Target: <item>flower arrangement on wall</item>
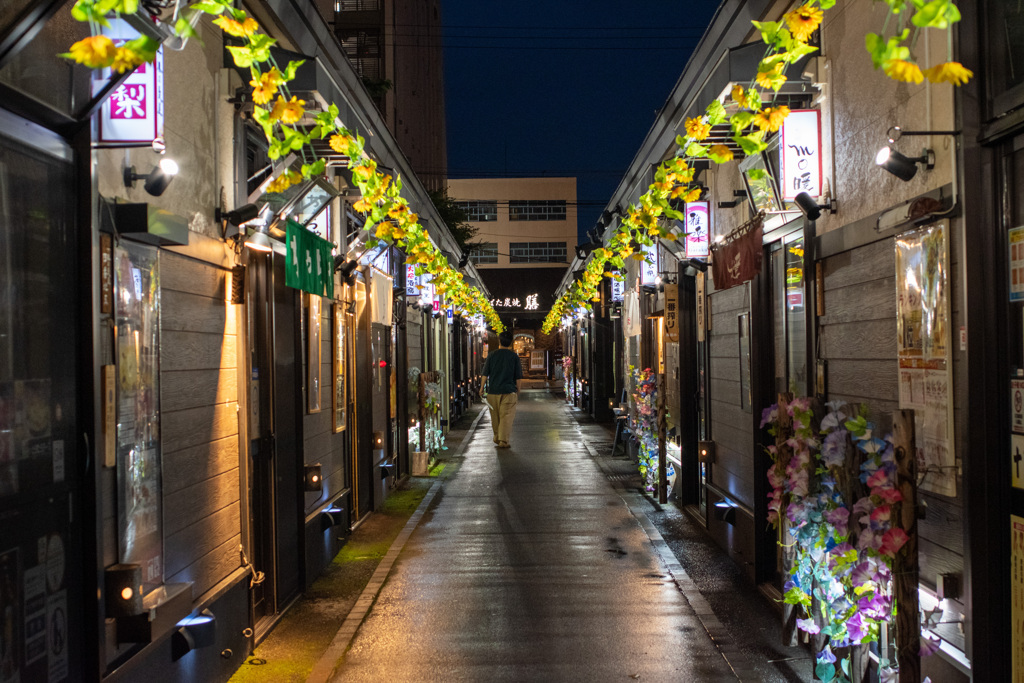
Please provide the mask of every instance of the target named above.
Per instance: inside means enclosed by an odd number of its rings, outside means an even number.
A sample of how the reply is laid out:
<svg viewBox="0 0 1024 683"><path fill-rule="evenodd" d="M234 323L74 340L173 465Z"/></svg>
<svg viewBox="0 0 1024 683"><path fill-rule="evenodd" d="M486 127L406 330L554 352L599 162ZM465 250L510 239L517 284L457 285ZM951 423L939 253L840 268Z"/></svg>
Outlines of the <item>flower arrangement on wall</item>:
<svg viewBox="0 0 1024 683"><path fill-rule="evenodd" d="M290 61L282 70L269 51L276 41L261 31L255 19L223 0L202 0L175 17L174 32L181 37L195 37L194 12L215 15L214 24L242 44L226 46L236 66L250 71L251 98L255 104L253 118L262 128L269 145L267 155L274 162L296 153L302 161L299 171L281 165L265 190L278 193L305 179L325 174L327 159L316 156L311 142L325 139L333 150L348 157L352 178L362 197L353 206L367 217L364 226L373 242L397 246L407 254L407 263L415 264L417 274L431 273L435 288L459 313L468 316L481 315L497 333L505 329L493 307L478 288L470 286L431 241L427 231L402 195L402 178L382 173L366 152L364 138L340 124L338 107L332 103L327 110L316 114L313 126L299 126L306 114L306 102L291 94L288 88L303 60ZM139 0L77 0L71 12L74 19L90 24L91 36L73 44L65 57L93 69L111 68L120 73L154 59L160 43L145 36L118 46L100 31L110 25L108 17L135 14L139 9Z"/></svg>
<svg viewBox="0 0 1024 683"><path fill-rule="evenodd" d="M735 84L728 98L712 101L701 116L684 120L685 135L676 136L677 153L656 168L653 183L629 210L605 245L594 250L581 275L558 298L543 323L542 330L549 333L566 314L599 299L598 287L604 277L620 278L626 259L645 260L639 247L652 245L658 239L673 241L680 237L663 218L684 221L681 204L698 200L703 189L693 183L695 172L692 161L705 158L719 165L733 160L733 151L724 144L704 144L715 125L728 124L735 144L747 155L759 154L768 147L767 135L778 132L791 110L785 105L774 105L774 96L786 81L788 67L819 49L807 43L819 27L826 11L835 6L835 0L810 0L784 15L780 22L752 22L765 44L765 53L748 85ZM881 33L867 33L866 46L875 67L894 80L919 83L926 77L932 82L963 85L974 73L952 60L952 26L961 19L959 11L951 0L916 0L912 6L904 0L883 0L889 9ZM924 29L946 30L947 61L922 70L914 56L918 37Z"/></svg>
<svg viewBox="0 0 1024 683"><path fill-rule="evenodd" d="M798 398L785 405L776 404L764 410L761 426L777 437L783 411L792 423L792 435L784 441L787 448L767 447L774 464L769 470L769 521L778 528L783 525L792 539L780 538L779 545L788 548L794 556L784 588L784 602L800 607L804 615L795 622L803 632L828 636L823 649L816 654L816 678L839 683L849 682L850 658L838 658L834 650L879 640L881 623L892 622L895 614L892 567L895 555L908 540L905 532L893 523L891 506L903 499L896 485L896 469L890 437L879 438L860 408L854 411L842 402L828 402L826 415L817 423L809 398ZM938 641L923 638L921 655L931 654L938 646ZM850 471L855 448L861 456L859 471ZM881 671L892 673L892 662L882 660Z"/></svg>

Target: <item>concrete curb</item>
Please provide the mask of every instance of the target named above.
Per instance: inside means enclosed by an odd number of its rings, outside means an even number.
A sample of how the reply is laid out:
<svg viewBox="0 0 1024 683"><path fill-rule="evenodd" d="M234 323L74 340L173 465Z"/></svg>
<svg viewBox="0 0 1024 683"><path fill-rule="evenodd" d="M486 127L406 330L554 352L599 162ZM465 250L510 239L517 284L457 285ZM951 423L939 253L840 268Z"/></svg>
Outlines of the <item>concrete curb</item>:
<svg viewBox="0 0 1024 683"><path fill-rule="evenodd" d="M432 485L419 505L392 544L326 650L320 658L307 679L307 683L325 683L332 680L337 666L350 646L358 630L376 599L402 549L422 519L443 484L443 480L439 477ZM453 458L461 456L475 431L486 410L481 410L452 454Z"/></svg>
<svg viewBox="0 0 1024 683"><path fill-rule="evenodd" d="M650 500L638 492L627 488L617 481L609 480L611 484L645 532L661 562L681 593L693 609L697 617L727 664L739 680L757 680L757 671L745 653L739 648L726 628L721 622L694 582L688 575L671 549L644 511L642 505ZM607 476L610 472L593 446L581 435L581 441L598 466ZM566 409L574 417L571 407Z"/></svg>

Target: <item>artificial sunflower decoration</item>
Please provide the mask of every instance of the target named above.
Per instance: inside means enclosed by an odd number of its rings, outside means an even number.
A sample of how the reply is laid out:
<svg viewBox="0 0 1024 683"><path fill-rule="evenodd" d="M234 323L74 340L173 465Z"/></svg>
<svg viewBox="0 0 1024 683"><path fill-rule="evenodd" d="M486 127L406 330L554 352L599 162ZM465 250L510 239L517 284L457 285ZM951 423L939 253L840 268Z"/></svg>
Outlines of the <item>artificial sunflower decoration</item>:
<svg viewBox="0 0 1024 683"><path fill-rule="evenodd" d="M785 119L790 114L790 109L784 105L780 105L776 107L766 107L755 114L752 122L759 127L762 131L775 132L779 130Z"/></svg>
<svg viewBox="0 0 1024 683"><path fill-rule="evenodd" d="M771 89L777 91L787 79L783 72L785 67L784 62L779 62L774 65L762 71L760 67L755 79L756 83L762 87Z"/></svg>
<svg viewBox="0 0 1024 683"><path fill-rule="evenodd" d="M251 80L250 83L254 88L252 93L253 101L258 104L265 104L269 103L277 92L278 88L284 81L283 75L276 67L272 67L269 71L262 73L257 80Z"/></svg>
<svg viewBox="0 0 1024 683"><path fill-rule="evenodd" d="M351 147L355 142L355 139L349 135L335 134L329 140L330 147L335 151L341 154L348 154Z"/></svg>
<svg viewBox="0 0 1024 683"><path fill-rule="evenodd" d="M810 4L806 4L793 10L785 15L785 20L792 36L797 40L802 42L806 42L820 25L823 17L823 11L819 8Z"/></svg>
<svg viewBox="0 0 1024 683"><path fill-rule="evenodd" d="M280 193L295 184L301 181L302 177L299 173L293 170L287 170L266 186L266 193Z"/></svg>
<svg viewBox="0 0 1024 683"><path fill-rule="evenodd" d="M949 83L958 86L965 84L973 75L973 72L957 62L945 62L937 65L923 71L923 75L931 82L936 83Z"/></svg>
<svg viewBox="0 0 1024 683"><path fill-rule="evenodd" d="M129 48L123 47L117 47L114 58L110 65L112 69L120 73L133 69L146 61L145 56Z"/></svg>
<svg viewBox="0 0 1024 683"><path fill-rule="evenodd" d="M708 151L708 157L716 163L721 164L732 160L734 157L733 151L723 144L715 144Z"/></svg>
<svg viewBox="0 0 1024 683"><path fill-rule="evenodd" d="M226 33L235 37L243 38L254 34L259 28L257 23L252 17L246 17L242 22L226 15L222 15L214 19L212 23L220 27Z"/></svg>
<svg viewBox="0 0 1024 683"><path fill-rule="evenodd" d="M70 48L69 52L61 55L89 68L98 68L110 66L115 59L116 49L113 42L109 37L101 35L87 37L74 43Z"/></svg>
<svg viewBox="0 0 1024 683"><path fill-rule="evenodd" d="M710 133L711 129L711 125L705 122L700 118L688 118L685 122L685 129L688 136L693 139L699 141L706 139Z"/></svg>
<svg viewBox="0 0 1024 683"><path fill-rule="evenodd" d="M731 98L742 108L747 108L747 99L745 90L740 84L735 84L731 91Z"/></svg>
<svg viewBox="0 0 1024 683"><path fill-rule="evenodd" d="M901 59L892 59L886 61L883 65L884 73L894 80L905 82L918 84L922 82L924 78L923 74L919 66L915 63Z"/></svg>

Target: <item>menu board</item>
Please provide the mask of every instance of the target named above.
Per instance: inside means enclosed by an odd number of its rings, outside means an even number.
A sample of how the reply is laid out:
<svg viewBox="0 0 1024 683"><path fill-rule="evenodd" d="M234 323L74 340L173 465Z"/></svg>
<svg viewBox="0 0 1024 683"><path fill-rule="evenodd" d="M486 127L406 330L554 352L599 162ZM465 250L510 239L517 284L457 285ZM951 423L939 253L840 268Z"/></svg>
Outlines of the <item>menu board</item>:
<svg viewBox="0 0 1024 683"><path fill-rule="evenodd" d="M951 347L950 339L948 227L944 222L899 236L896 240L897 341L899 408L914 409L916 435L923 489L948 496L956 496Z"/></svg>

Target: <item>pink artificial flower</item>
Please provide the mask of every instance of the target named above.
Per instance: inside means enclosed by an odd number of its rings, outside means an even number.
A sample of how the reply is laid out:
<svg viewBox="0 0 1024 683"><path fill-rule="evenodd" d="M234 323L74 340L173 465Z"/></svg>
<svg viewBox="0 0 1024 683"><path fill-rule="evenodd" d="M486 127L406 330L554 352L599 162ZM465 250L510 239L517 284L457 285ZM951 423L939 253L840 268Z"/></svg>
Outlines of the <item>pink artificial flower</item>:
<svg viewBox="0 0 1024 683"><path fill-rule="evenodd" d="M890 483L885 468L879 468L867 480L867 486L873 489L877 487L881 487L888 486Z"/></svg>
<svg viewBox="0 0 1024 683"><path fill-rule="evenodd" d="M883 535L881 547L879 549L882 554L889 556L894 556L905 543L909 540L906 533L901 529L895 528L887 531Z"/></svg>
<svg viewBox="0 0 1024 683"><path fill-rule="evenodd" d="M888 522L891 517L891 509L889 505L880 505L873 510L870 514L870 520L874 522Z"/></svg>
<svg viewBox="0 0 1024 683"><path fill-rule="evenodd" d="M901 493L897 490L893 488L880 488L882 489L877 489L872 492L873 494L878 496L883 502L890 504L899 502L903 500Z"/></svg>

